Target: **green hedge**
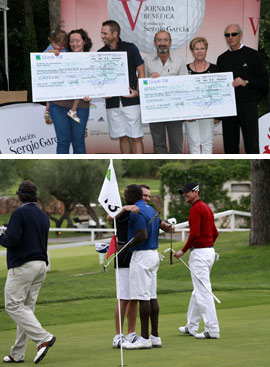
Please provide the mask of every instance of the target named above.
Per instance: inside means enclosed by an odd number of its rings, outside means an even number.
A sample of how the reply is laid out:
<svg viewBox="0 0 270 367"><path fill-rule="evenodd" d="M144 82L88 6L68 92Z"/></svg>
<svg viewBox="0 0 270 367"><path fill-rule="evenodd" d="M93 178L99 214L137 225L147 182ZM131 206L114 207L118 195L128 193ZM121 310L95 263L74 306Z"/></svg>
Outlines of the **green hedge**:
<svg viewBox="0 0 270 367"><path fill-rule="evenodd" d="M226 181L231 180L242 181L250 179L250 160L195 160L187 160L183 161L174 161L165 165L160 168L160 176L163 198L165 194L165 185L168 189L172 199L169 208L169 216L177 218L178 222L186 221L188 217L190 206L183 201L177 190L188 182L194 181L200 183L201 195L202 199L207 203L213 205L215 212L225 211L230 209L250 211L250 195L241 199L239 203L230 199L226 190L223 189L223 185Z"/></svg>

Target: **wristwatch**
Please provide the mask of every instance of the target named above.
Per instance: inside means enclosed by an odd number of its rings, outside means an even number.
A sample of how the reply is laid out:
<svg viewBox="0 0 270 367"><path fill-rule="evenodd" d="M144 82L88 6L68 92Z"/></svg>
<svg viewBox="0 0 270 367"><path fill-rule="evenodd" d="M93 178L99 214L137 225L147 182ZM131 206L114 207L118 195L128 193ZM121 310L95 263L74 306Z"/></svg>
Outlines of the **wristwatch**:
<svg viewBox="0 0 270 367"><path fill-rule="evenodd" d="M245 80L246 86L249 84L249 81L247 80Z"/></svg>

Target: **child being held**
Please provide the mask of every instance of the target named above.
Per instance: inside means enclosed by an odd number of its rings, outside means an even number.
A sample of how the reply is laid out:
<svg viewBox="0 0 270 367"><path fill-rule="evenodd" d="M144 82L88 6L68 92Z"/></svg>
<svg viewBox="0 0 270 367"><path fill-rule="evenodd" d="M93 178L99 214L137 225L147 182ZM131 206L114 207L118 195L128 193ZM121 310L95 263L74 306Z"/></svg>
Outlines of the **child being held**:
<svg viewBox="0 0 270 367"><path fill-rule="evenodd" d="M68 51L67 46L67 35L65 31L63 30L58 30L56 31L52 31L49 36L48 39L50 43L49 45L44 52L52 52L56 54L57 55L61 52L66 52ZM68 112L69 117L70 117L75 121L80 124L80 120L77 114L77 108L79 101L80 100L74 100L73 106L72 107ZM50 117L49 107L50 103L46 101L46 109L44 114L45 122L48 124L52 124L51 115Z"/></svg>

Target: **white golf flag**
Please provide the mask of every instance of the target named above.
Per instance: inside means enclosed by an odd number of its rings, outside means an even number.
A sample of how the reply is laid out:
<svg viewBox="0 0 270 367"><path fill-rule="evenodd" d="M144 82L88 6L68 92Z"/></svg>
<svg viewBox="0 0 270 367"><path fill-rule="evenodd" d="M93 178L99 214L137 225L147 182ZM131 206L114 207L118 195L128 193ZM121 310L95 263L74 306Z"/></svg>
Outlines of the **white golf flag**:
<svg viewBox="0 0 270 367"><path fill-rule="evenodd" d="M113 218L121 211L122 207L122 205L118 187L118 185L114 169L112 160L111 159L110 163L100 194L98 200L99 202L108 214Z"/></svg>

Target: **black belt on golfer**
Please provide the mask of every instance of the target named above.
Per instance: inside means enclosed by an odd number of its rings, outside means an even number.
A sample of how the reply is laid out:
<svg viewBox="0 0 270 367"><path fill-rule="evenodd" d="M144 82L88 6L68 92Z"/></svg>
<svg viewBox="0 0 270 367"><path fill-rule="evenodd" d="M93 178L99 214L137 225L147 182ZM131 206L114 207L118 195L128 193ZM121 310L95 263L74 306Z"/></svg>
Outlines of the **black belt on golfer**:
<svg viewBox="0 0 270 367"><path fill-rule="evenodd" d="M190 252L194 250L195 249L209 248L213 248L213 246L206 246L204 247L192 247L190 248Z"/></svg>

